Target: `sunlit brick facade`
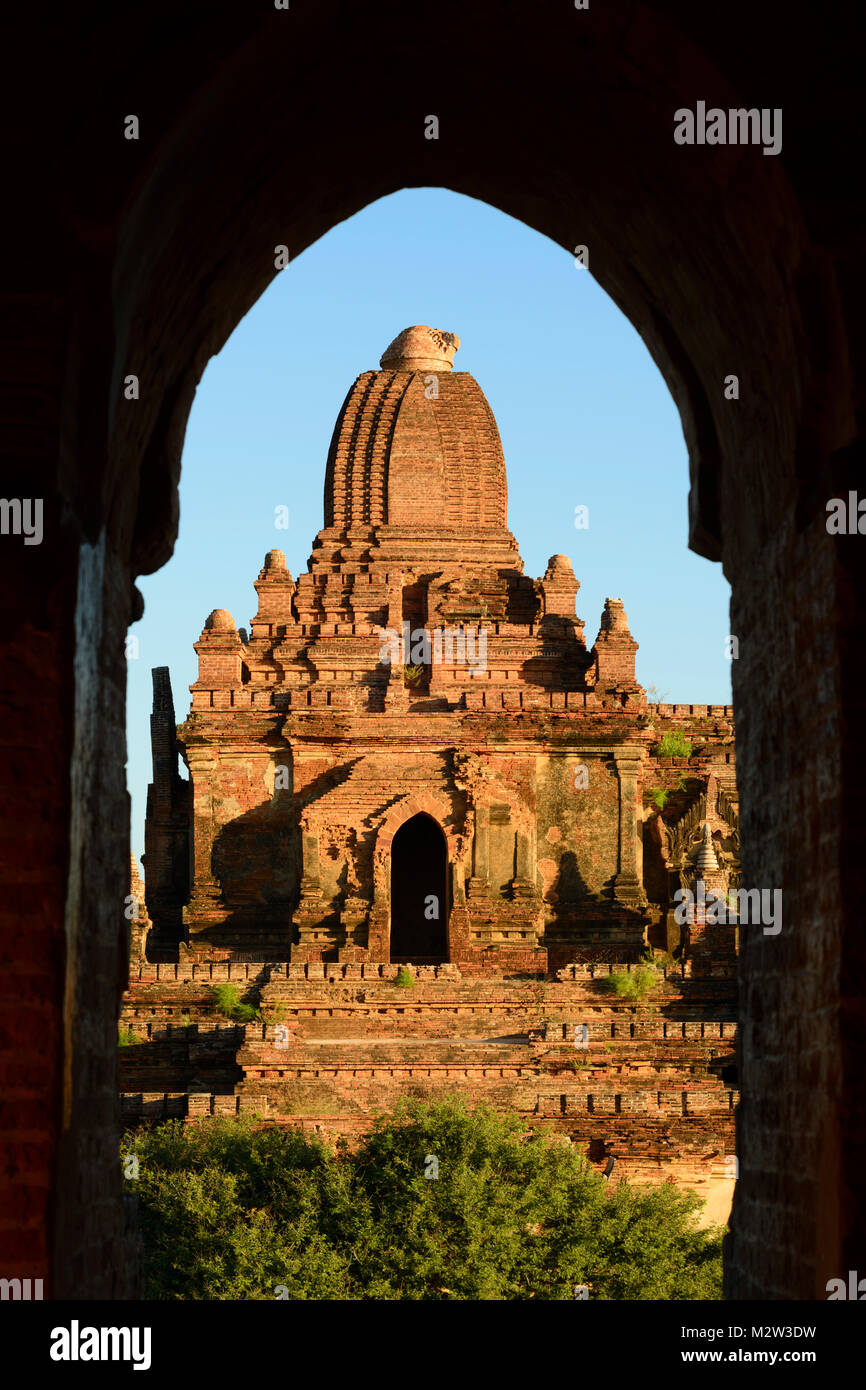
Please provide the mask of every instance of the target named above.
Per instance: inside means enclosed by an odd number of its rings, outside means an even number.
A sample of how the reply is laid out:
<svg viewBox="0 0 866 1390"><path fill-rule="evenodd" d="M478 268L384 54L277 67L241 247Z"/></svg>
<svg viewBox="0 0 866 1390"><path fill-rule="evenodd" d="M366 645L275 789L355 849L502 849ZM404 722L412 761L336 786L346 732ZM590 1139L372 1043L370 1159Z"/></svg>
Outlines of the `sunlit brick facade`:
<svg viewBox="0 0 866 1390"><path fill-rule="evenodd" d="M306 571L293 580L281 551L270 550L255 584L259 605L247 635L224 609L213 610L196 645L200 665L189 714L176 733L167 671L155 672L154 767L147 826L147 890L157 950L185 942L195 954L215 949L303 961L454 963L470 969L547 969L580 959L637 960L646 942L678 944L671 903L710 825L725 878L735 880L739 852L731 707L649 705L635 677L635 643L620 598L607 599L596 641L588 648L574 607L579 585L567 556L553 555L542 578L528 578L507 521L506 468L495 418L475 378L451 368L459 338L417 326L397 336L377 371L364 371L350 389L336 425L325 470L325 518ZM676 729L693 745L690 758L658 758L659 740ZM192 787L176 775L175 745L188 765Z"/></svg>

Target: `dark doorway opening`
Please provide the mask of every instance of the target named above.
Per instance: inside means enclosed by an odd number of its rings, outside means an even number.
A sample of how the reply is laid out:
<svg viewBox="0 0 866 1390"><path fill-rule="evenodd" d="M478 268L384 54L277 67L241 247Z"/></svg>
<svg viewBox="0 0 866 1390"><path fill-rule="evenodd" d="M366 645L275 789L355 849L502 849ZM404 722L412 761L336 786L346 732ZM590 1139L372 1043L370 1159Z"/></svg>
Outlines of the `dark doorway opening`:
<svg viewBox="0 0 866 1390"><path fill-rule="evenodd" d="M409 688L417 694L428 694L432 667L429 659L429 648L423 641L427 620L427 584L418 582L404 587L402 591L402 617L405 646L403 657Z"/></svg>
<svg viewBox="0 0 866 1390"><path fill-rule="evenodd" d="M410 631L424 628L427 620L427 602L426 585L419 583L404 586L402 593L402 621L410 623ZM407 660L410 658L407 652Z"/></svg>
<svg viewBox="0 0 866 1390"><path fill-rule="evenodd" d="M392 962L427 964L441 963L447 959L447 850L444 834L435 819L420 812L403 824L395 834L391 854L391 919L390 958Z"/></svg>

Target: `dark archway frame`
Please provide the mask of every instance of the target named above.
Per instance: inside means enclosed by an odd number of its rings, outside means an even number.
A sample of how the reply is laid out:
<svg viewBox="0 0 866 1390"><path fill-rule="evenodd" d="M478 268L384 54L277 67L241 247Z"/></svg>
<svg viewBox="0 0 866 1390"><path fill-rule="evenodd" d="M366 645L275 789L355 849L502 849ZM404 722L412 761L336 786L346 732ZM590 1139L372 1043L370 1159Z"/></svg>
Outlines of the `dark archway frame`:
<svg viewBox="0 0 866 1390"><path fill-rule="evenodd" d="M828 188L827 159L856 168L856 46L840 13L816 72L808 35L779 3L729 14L725 27L698 6L668 3L597 6L471 4L427 15L384 0L372 10L329 2L272 13L215 0L178 29L173 8L156 3L80 34L57 23L41 69L46 93L25 133L33 174L18 196L23 219L13 270L15 455L6 495L44 495L51 554L3 547L3 611L13 685L6 741L45 772L32 790L11 757L4 776L16 808L9 939L15 943L15 1031L25 1063L9 1064L9 1091L29 1086L40 1114L8 1132L27 1273L47 1275L53 1295L123 1296L122 1216L115 1139L114 1016L124 972L122 914L127 862L123 635L141 609L132 581L166 562L177 530L177 484L186 418L200 373L274 275L274 247L287 244L292 256L372 200L404 186L440 185L484 200L542 232L568 251L587 245L591 271L643 336L678 405L690 454L689 541L697 553L722 562L732 588L731 629L741 640L733 681L738 740L744 883L782 888L789 928L775 938L743 933L740 1170L727 1262L729 1294L757 1298L825 1297L826 1280L858 1266L864 1231L864 938L859 920L864 855L859 780L865 728L857 671L858 538L827 534L824 503L862 484L863 278L855 253L863 209L850 187ZM672 113L700 99L719 106L783 105L787 143L777 159L750 148L677 148ZM138 109L143 133L135 145L122 140L123 116ZM424 140L427 113L439 115L440 140ZM723 396L728 375L739 377L739 401ZM122 383L137 375L140 398L127 401ZM35 106L22 78L21 108Z"/></svg>

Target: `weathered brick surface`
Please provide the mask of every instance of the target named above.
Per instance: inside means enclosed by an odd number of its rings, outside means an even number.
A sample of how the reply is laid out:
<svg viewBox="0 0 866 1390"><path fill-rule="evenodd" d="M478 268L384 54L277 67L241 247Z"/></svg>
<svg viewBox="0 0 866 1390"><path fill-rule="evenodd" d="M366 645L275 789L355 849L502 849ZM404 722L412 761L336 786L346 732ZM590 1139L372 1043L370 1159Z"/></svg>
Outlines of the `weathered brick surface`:
<svg viewBox="0 0 866 1390"><path fill-rule="evenodd" d="M181 936L199 956L216 948L304 960L449 959L475 971L555 968L579 952L637 958L650 927L663 945L672 899L700 840L697 807L727 856L723 888L739 867L732 713L730 707L649 706L635 678L635 643L620 599L607 599L596 644L588 651L574 607L579 584L565 555L552 556L543 579L528 579L506 520L506 468L495 419L475 379L452 369L455 337L415 326L386 351L382 370L359 376L338 417L326 465L325 527L316 538L308 571L293 580L281 551L269 551L255 585L259 604L248 641L225 610L212 611L196 644L200 664L191 709L175 740L166 670L154 671L154 781L148 797L147 879L156 953ZM432 876L419 890L438 922L409 947L399 945L405 906L393 897L399 839L419 815L433 819L441 830L441 884L416 845L408 873ZM695 741L694 758L659 758L653 749L665 732L677 730ZM671 795L664 824L651 797L662 788ZM177 778L177 745L190 768L191 787ZM415 684L403 679L403 664L418 671Z"/></svg>
<svg viewBox="0 0 866 1390"><path fill-rule="evenodd" d="M602 1172L614 1157L618 1174L639 1181L675 1180L709 1199L709 1217L724 1220L732 1189L736 1000L733 976L712 980L685 967L665 968L663 983L640 1005L609 1000L600 983L613 970L627 973L632 967L575 965L562 970L558 980L490 975L462 977L454 965L417 967L414 987L396 986L397 965L249 964L137 967L122 1012L139 1041L121 1051L122 1110L125 1125L175 1116L195 1120L214 1114L257 1113L265 1123L300 1126L327 1136L359 1136L371 1125L374 1113L409 1095L432 1098L456 1091L470 1099L518 1111L528 1124L565 1132ZM229 973L260 1006L264 1021L238 1027L215 1019L211 984Z"/></svg>

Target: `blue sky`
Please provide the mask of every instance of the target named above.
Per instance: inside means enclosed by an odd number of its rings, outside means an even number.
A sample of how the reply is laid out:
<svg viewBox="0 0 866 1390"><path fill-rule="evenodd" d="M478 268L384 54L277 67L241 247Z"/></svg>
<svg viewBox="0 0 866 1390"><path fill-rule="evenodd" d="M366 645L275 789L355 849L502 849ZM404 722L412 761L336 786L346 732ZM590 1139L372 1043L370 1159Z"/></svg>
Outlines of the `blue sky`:
<svg viewBox="0 0 866 1390"><path fill-rule="evenodd" d="M725 655L730 591L722 570L687 550L688 460L678 414L660 374L635 330L586 271L577 270L572 255L523 224L480 202L437 188L391 194L338 225L280 272L205 371L189 418L180 485L180 533L172 560L160 571L137 581L145 599L145 616L129 631L138 638L138 656L128 661L128 784L132 799L132 849L141 859L146 792L151 776L149 733L152 666L170 666L178 721L187 713L197 665L193 646L211 609L225 607L243 627L257 610L253 585L268 548L283 549L293 576L305 569L313 538L321 526L325 462L334 422L347 391L358 373L376 367L384 348L405 326L425 324L460 335L454 369L472 372L485 392L498 422L509 472L509 527L516 536L527 574L539 577L552 553L568 554L581 584L577 604L588 646L595 640L605 596L621 597L637 643L637 677L683 703L730 703L731 666ZM589 507L589 529L574 529L575 506ZM275 507L289 507L289 529L275 530Z"/></svg>

